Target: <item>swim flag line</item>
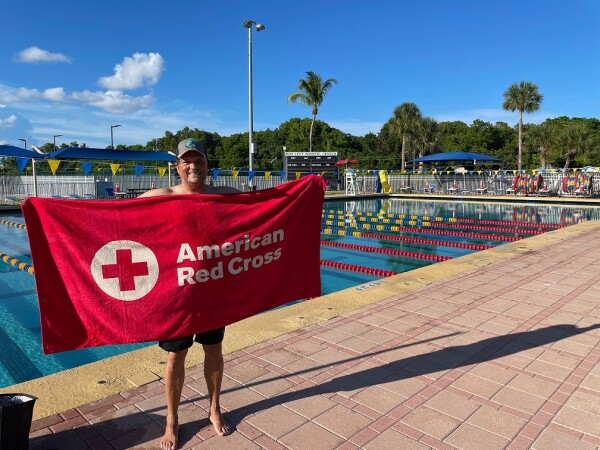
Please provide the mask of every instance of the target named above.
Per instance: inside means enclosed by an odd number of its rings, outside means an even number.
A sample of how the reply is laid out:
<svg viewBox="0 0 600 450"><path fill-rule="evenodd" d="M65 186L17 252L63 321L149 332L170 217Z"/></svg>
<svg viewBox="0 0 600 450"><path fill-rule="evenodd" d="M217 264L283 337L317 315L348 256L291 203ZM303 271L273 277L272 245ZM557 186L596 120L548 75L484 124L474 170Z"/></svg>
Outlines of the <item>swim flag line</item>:
<svg viewBox="0 0 600 450"><path fill-rule="evenodd" d="M163 196L113 201L28 198L22 206L30 243L40 310L43 350L47 354L88 347L171 339L223 327L255 314L295 300L320 296L320 228L325 186L322 177L308 176L270 189L246 193L218 195L211 194Z"/></svg>

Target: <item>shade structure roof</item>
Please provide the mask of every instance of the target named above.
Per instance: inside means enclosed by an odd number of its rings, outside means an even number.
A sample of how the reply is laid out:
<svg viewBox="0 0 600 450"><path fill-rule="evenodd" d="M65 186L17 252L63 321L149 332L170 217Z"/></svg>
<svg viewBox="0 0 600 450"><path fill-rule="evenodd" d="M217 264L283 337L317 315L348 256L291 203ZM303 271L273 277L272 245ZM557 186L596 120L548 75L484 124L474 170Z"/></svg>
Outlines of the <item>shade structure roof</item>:
<svg viewBox="0 0 600 450"><path fill-rule="evenodd" d="M473 163L502 163L502 160L488 155L466 152L446 152L444 153L440 153L429 155L409 161L407 163L425 163L446 162L457 161L455 162L473 161Z"/></svg>
<svg viewBox="0 0 600 450"><path fill-rule="evenodd" d="M144 151L122 150L116 150L92 148L85 148L69 147L48 154L46 158L57 159L75 159L98 160L125 161L152 161L173 162L176 160L176 156L169 153L158 151Z"/></svg>
<svg viewBox="0 0 600 450"><path fill-rule="evenodd" d="M22 148L9 145L0 145L0 157L13 157L36 158L43 158L44 155L28 150L22 149Z"/></svg>

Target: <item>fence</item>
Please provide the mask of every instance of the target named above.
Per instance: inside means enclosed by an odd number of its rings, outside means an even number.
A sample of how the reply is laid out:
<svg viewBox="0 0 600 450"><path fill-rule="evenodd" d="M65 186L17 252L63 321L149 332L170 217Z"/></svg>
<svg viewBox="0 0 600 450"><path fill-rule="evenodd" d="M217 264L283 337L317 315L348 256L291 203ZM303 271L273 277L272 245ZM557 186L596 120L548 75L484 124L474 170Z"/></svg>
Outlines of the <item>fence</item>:
<svg viewBox="0 0 600 450"><path fill-rule="evenodd" d="M37 175L37 192L39 197L67 197L72 196L101 198L108 197L106 189L115 189L118 183L120 192L127 192L127 190L149 190L153 187L158 188L169 186L169 180L167 175L160 177L156 175L143 175L139 176L133 175L97 176L93 175L87 176L57 175L41 176ZM0 177L0 201L9 198L24 198L34 195L33 177L29 175L5 175ZM231 186L243 191L248 190L250 184L247 176L238 176L234 179L233 175L221 175L212 183L217 186ZM263 176L255 176L252 181L254 189L265 189L282 183L279 176L272 176L267 179ZM178 180L173 176L172 183L177 184Z"/></svg>
<svg viewBox="0 0 600 450"><path fill-rule="evenodd" d="M508 188L512 186L515 175L509 172L505 173L485 172L481 174L451 174L423 175L418 174L388 175L387 179L392 189L392 193L413 191L420 192L427 192L446 193L453 190L459 193L475 194L484 189L487 193L498 194L506 194ZM358 175L356 179L359 193L371 193L377 190L377 178L373 175ZM561 172L542 173L543 184L548 186L550 192L556 195L565 175ZM595 176L593 180L593 196L600 196L600 176Z"/></svg>

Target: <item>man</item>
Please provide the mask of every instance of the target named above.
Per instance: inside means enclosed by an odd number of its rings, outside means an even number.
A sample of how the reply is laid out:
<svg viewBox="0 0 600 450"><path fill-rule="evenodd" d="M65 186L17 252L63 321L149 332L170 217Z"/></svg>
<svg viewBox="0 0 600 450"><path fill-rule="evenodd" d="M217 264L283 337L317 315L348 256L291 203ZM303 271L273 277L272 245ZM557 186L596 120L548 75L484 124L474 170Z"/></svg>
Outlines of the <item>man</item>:
<svg viewBox="0 0 600 450"><path fill-rule="evenodd" d="M165 433L161 441L161 448L165 450L172 450L177 448L178 429L178 410L185 377L185 360L188 350L193 344L194 340L202 344L205 356L204 363L204 371L210 403L210 413L209 418L218 434L224 436L230 433L231 429L221 413L219 400L224 367L222 351L222 342L224 334L224 328L193 336L172 340L159 342L160 347L168 352L167 362L164 375L167 406L166 428ZM178 144L178 149L176 170L180 177L181 183L171 188L164 188L152 190L144 193L139 197L180 194L200 194L204 193L217 194L235 193L240 191L229 187L217 187L205 184L208 171L208 160L205 147L200 141L193 139L185 139Z"/></svg>

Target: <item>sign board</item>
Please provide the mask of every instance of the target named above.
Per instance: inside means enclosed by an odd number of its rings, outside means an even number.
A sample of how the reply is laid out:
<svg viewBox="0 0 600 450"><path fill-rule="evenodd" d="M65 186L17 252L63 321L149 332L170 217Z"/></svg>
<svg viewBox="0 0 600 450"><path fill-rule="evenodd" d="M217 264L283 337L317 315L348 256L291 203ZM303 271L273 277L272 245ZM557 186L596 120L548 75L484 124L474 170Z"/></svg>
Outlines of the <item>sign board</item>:
<svg viewBox="0 0 600 450"><path fill-rule="evenodd" d="M310 174L320 175L325 179L327 186L333 189L337 189L338 179L338 167L336 164L338 160L338 152L284 152L284 168L288 181L294 180L298 178L298 173L300 178Z"/></svg>

